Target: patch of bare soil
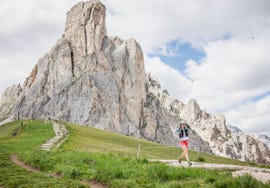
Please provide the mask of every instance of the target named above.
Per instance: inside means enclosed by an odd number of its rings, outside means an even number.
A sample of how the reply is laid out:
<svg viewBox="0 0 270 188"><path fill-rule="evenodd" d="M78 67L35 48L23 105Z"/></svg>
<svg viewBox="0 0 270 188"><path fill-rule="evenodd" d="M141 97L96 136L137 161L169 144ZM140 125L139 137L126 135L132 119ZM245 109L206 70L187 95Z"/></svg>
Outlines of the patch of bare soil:
<svg viewBox="0 0 270 188"><path fill-rule="evenodd" d="M18 159L16 155L11 155L11 160L17 165L27 170L28 171L35 172L36 173L40 173L40 171L39 170L32 167L28 165L27 165L23 162Z"/></svg>
<svg viewBox="0 0 270 188"><path fill-rule="evenodd" d="M107 186L101 183L94 181L88 181L84 180L83 179L82 184L86 185L90 185L91 188L107 188Z"/></svg>

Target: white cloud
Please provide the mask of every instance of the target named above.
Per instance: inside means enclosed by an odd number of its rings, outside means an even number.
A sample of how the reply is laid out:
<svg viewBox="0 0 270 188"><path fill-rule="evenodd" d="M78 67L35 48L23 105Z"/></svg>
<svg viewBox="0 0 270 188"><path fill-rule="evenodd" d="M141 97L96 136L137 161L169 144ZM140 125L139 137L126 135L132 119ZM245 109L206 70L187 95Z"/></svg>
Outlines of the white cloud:
<svg viewBox="0 0 270 188"><path fill-rule="evenodd" d="M186 71L188 77L193 80L193 90L191 95L198 99L206 108L212 111L221 111L223 112L234 106L238 105L249 98L264 94L270 90L270 76L269 72L270 68L270 55L268 51L270 47L270 41L268 37L258 38L258 39L242 41L240 43L237 39L221 40L209 43L203 47L206 54L206 56L199 65L188 62L188 67Z"/></svg>
<svg viewBox="0 0 270 188"><path fill-rule="evenodd" d="M192 81L189 80L185 77L178 71L165 64L157 57L151 57L153 58L146 57L145 62L145 67L146 71L150 73L150 74L155 76L153 77L158 80L160 83L162 88L165 88L169 90L170 94L171 95L182 100L183 102L187 102L190 98L190 93L189 89L192 85Z"/></svg>
<svg viewBox="0 0 270 188"><path fill-rule="evenodd" d="M0 32L0 64L1 68L0 73L0 93L4 92L4 89L12 84L17 84L24 81L27 75L28 76L37 60L50 50L51 47L55 44L57 39L60 37L64 30L65 17L65 13L76 1L67 0L50 2L45 0L29 0L19 1L1 0L0 5L0 25L1 23Z"/></svg>
<svg viewBox="0 0 270 188"><path fill-rule="evenodd" d="M163 45L167 42L177 38L190 43L195 46L200 47L207 42L225 37L231 35L240 39L245 39L260 35L264 33L270 32L269 24L270 24L269 14L270 4L267 0L254 1L250 0L241 0L237 1L231 0L216 1L208 0L201 1L191 0L172 0L168 1L160 0L150 1L138 0L134 1L120 0L116 1L112 0L106 0L105 3L108 8L108 15L107 24L109 34L115 35L119 35L124 38L132 37L137 39L142 45L146 53L150 52L154 49Z"/></svg>
<svg viewBox="0 0 270 188"><path fill-rule="evenodd" d="M258 101L254 102L250 101L234 109L232 109L226 113L227 119L227 121L232 122L241 129L245 132L252 133L257 133L270 135L270 125L269 127L270 117L269 115L270 111L270 96L267 96Z"/></svg>

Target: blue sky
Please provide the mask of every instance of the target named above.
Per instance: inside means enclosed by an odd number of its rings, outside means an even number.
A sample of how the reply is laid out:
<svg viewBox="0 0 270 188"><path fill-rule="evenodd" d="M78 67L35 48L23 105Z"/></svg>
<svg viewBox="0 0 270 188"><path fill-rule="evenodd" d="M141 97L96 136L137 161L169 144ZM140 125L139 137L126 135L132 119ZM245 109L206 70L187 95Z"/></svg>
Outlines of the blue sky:
<svg viewBox="0 0 270 188"><path fill-rule="evenodd" d="M268 96L270 96L270 91L268 91L264 93L250 98L249 100L252 102L256 102Z"/></svg>
<svg viewBox="0 0 270 188"><path fill-rule="evenodd" d="M159 57L161 61L174 69L175 69L184 75L187 68L186 66L186 62L191 59L192 60L198 65L202 59L206 57L206 55L203 49L199 49L194 47L189 43L188 42L184 43L177 39L167 43L164 48L159 48L155 50L155 53L149 53L149 57ZM268 96L270 96L270 91L266 91L265 93L259 94L258 95L246 98L243 102L247 101L256 102ZM230 36L227 35L219 40L227 41L225 40L230 40ZM218 40L220 39L215 39ZM223 112L225 111L220 111Z"/></svg>
<svg viewBox="0 0 270 188"><path fill-rule="evenodd" d="M164 63L177 70L184 74L186 67L186 61L190 60L191 59L198 63L202 59L205 57L205 53L202 49L194 48L191 44L186 42L186 43L181 42L178 40L175 40L168 42L165 47L165 52L162 51L164 50L160 48L155 50L157 52L153 53L150 53L149 56L151 57L158 56Z"/></svg>

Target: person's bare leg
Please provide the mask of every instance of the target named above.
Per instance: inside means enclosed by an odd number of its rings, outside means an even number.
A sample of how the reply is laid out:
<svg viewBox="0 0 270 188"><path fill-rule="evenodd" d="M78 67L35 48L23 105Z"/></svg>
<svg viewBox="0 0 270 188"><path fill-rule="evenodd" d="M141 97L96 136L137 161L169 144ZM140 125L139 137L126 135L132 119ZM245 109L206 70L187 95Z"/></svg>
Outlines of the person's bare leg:
<svg viewBox="0 0 270 188"><path fill-rule="evenodd" d="M182 147L182 151L183 151L179 157L178 158L179 163L181 163L181 159L185 156L185 154L183 146Z"/></svg>
<svg viewBox="0 0 270 188"><path fill-rule="evenodd" d="M187 161L191 161L189 159L188 151L188 148L185 146L181 147L183 148L184 154Z"/></svg>
<svg viewBox="0 0 270 188"><path fill-rule="evenodd" d="M182 154L178 157L178 161L184 157L185 155L185 153L183 151Z"/></svg>

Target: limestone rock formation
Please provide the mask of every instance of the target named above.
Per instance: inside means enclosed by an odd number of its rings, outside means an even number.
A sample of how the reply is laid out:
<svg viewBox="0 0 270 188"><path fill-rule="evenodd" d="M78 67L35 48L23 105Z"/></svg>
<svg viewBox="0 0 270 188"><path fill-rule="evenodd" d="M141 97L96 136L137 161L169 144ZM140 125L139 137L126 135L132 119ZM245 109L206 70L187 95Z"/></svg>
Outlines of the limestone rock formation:
<svg viewBox="0 0 270 188"><path fill-rule="evenodd" d="M52 49L39 60L23 84L23 88L19 85L8 88L2 96L0 104L0 120L23 119L56 119L94 127L170 145L178 145L178 139L174 132L179 125L179 120L184 119L190 124L193 132L190 136L190 145L193 149L242 160L253 160L259 162L270 163L269 148L261 141L241 133L236 134L227 127L225 117L221 115L213 115L201 110L199 105L195 100L191 100L186 104L169 96L168 92L160 87L159 83L145 73L143 55L140 45L134 39L123 40L117 37L110 37L106 35L105 16L106 10L103 4L96 0L81 2L72 7L67 16L64 33Z"/></svg>
<svg viewBox="0 0 270 188"><path fill-rule="evenodd" d="M264 135L251 135L254 139L258 140L266 144L270 150L270 138L268 136Z"/></svg>
<svg viewBox="0 0 270 188"><path fill-rule="evenodd" d="M143 127L141 127L142 136L146 139L162 143L173 145L178 145L178 135L174 135L174 131L178 128L180 120L179 114L184 104L178 100L170 97L167 91L162 89L159 83L155 80L148 73L147 77L147 81L146 88L147 94L144 111L144 118ZM211 152L209 144L201 138L202 137L195 132L197 131L194 131L189 135L190 139L190 148L197 151Z"/></svg>
<svg viewBox="0 0 270 188"><path fill-rule="evenodd" d="M22 93L22 89L19 83L18 85L14 85L10 87L7 88L4 92L1 97L0 104L0 124L2 124L12 119L11 115L18 98L21 94ZM2 121L5 120L7 121Z"/></svg>
<svg viewBox="0 0 270 188"><path fill-rule="evenodd" d="M186 120L195 132L199 135L201 139L209 144L209 146L205 145L200 145L202 151L206 149L210 146L211 152L217 155L234 159L245 161L253 161L261 163L265 163L270 164L270 152L269 145L265 136L256 137L252 136L242 133L239 129L227 126L225 117L220 114L215 115L207 113L205 110L201 110L199 104L192 98L187 105L169 96L165 90L161 89L159 84L151 78L153 84L152 93L154 93L162 104L159 105L166 109L172 115L175 117Z"/></svg>
<svg viewBox="0 0 270 188"><path fill-rule="evenodd" d="M90 1L76 4L67 14L65 31L62 37L51 50L40 59L30 75L25 81L22 94L13 112L17 119L26 118L56 119L94 126L99 128L139 137L140 116L145 100L145 76L143 56L140 46L135 40L131 39L124 41L116 37L110 37L106 36L105 18L105 6L98 1Z"/></svg>

